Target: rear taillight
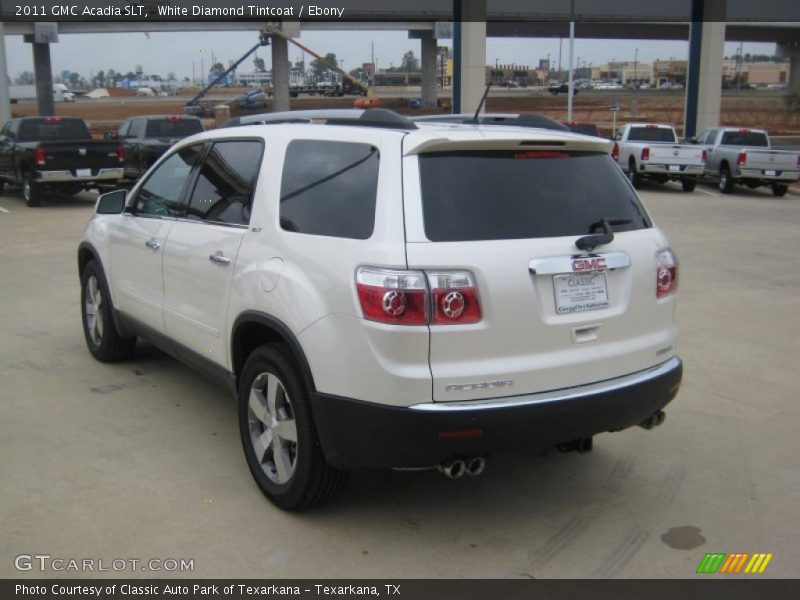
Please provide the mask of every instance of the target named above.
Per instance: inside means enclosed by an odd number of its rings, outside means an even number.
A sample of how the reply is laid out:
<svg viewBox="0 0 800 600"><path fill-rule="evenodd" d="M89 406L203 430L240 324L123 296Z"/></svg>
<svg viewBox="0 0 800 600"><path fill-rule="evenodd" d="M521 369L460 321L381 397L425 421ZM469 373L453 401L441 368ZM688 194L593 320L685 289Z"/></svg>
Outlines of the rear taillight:
<svg viewBox="0 0 800 600"><path fill-rule="evenodd" d="M641 160L645 161L649 160L650 156L650 151L649 147L644 147L641 151L641 157L640 155Z"/></svg>
<svg viewBox="0 0 800 600"><path fill-rule="evenodd" d="M120 145L119 147L118 145L116 152L119 164L120 163L124 163L125 161L125 152L124 147Z"/></svg>
<svg viewBox="0 0 800 600"><path fill-rule="evenodd" d="M659 251L656 257L656 295L658 299L663 298L675 293L678 287L678 261L676 255L670 248Z"/></svg>
<svg viewBox="0 0 800 600"><path fill-rule="evenodd" d="M481 321L481 313L477 290L473 275L466 271L424 271L385 269L373 267L360 267L356 274L356 287L364 318L384 323L404 325L451 324L466 324Z"/></svg>
<svg viewBox="0 0 800 600"><path fill-rule="evenodd" d="M705 162L707 161L708 154L706 149L703 149L702 152L702 161Z"/></svg>
<svg viewBox="0 0 800 600"><path fill-rule="evenodd" d="M409 325L424 325L428 323L427 299L428 294L425 276L422 271L407 271L362 267L357 270L356 279L357 291L365 319L387 323Z"/></svg>
<svg viewBox="0 0 800 600"><path fill-rule="evenodd" d="M475 323L481 321L481 313L476 286L473 275L466 271L428 271L427 275L430 289L432 309L431 324L462 324Z"/></svg>
<svg viewBox="0 0 800 600"><path fill-rule="evenodd" d="M743 166L745 165L747 156L746 157L746 152L740 152L737 157L737 166Z"/></svg>
<svg viewBox="0 0 800 600"><path fill-rule="evenodd" d="M615 143L612 149L611 155L614 160L618 160L620 153L619 144Z"/></svg>
<svg viewBox="0 0 800 600"><path fill-rule="evenodd" d="M38 147L35 152L35 162L37 166L44 166L46 163L46 155L45 151L43 147Z"/></svg>

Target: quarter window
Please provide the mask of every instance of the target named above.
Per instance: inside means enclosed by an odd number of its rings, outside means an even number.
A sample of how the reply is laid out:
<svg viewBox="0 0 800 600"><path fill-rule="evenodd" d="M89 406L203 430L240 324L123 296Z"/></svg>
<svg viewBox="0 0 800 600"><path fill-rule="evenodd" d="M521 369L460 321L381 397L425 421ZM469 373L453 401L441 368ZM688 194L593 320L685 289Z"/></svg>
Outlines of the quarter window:
<svg viewBox="0 0 800 600"><path fill-rule="evenodd" d="M258 141L243 140L219 142L214 144L206 157L198 175L197 181L190 199L187 214L188 219L220 223L245 225L249 223L253 192L256 184L264 145Z"/></svg>
<svg viewBox="0 0 800 600"><path fill-rule="evenodd" d="M280 206L280 225L284 230L308 234L356 239L366 239L371 237L374 227L379 165L379 150L368 144L326 141L299 140L291 142L287 148L282 176Z"/></svg>
<svg viewBox="0 0 800 600"><path fill-rule="evenodd" d="M177 217L182 216L182 208L181 201L184 189L189 178L192 168L202 154L203 145L197 145L184 148L173 154L158 166L147 179L139 190L134 205L134 212L138 215L163 216Z"/></svg>

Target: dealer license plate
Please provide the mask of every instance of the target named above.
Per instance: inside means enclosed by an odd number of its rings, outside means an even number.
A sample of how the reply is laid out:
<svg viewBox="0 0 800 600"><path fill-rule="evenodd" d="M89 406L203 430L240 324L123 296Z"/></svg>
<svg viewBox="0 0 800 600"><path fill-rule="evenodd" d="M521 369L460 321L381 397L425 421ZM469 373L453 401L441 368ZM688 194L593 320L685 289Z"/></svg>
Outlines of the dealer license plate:
<svg viewBox="0 0 800 600"><path fill-rule="evenodd" d="M674 172L680 172L681 170L681 166L679 165L669 165L669 171Z"/></svg>
<svg viewBox="0 0 800 600"><path fill-rule="evenodd" d="M776 171L774 170L765 170L765 176L776 176Z"/></svg>
<svg viewBox="0 0 800 600"><path fill-rule="evenodd" d="M609 307L606 272L591 272L579 274L563 274L554 276L554 287L557 314L564 314L602 309Z"/></svg>
<svg viewBox="0 0 800 600"><path fill-rule="evenodd" d="M76 172L76 176L79 177L91 177L92 175L92 170L90 169L77 169Z"/></svg>

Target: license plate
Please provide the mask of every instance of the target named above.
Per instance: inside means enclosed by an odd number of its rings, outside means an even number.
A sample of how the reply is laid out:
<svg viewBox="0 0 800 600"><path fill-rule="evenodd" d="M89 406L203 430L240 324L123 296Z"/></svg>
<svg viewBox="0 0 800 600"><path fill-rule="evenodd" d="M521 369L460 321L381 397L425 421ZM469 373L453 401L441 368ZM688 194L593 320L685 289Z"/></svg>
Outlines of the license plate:
<svg viewBox="0 0 800 600"><path fill-rule="evenodd" d="M564 314L602 309L609 307L606 272L593 272L578 274L563 274L554 276L554 287L557 314Z"/></svg>
<svg viewBox="0 0 800 600"><path fill-rule="evenodd" d="M77 169L76 172L76 176L79 177L91 177L92 175L92 170L90 169Z"/></svg>
<svg viewBox="0 0 800 600"><path fill-rule="evenodd" d="M669 171L673 172L677 172L681 171L681 166L679 165L669 165Z"/></svg>
<svg viewBox="0 0 800 600"><path fill-rule="evenodd" d="M766 175L764 176L776 176L776 171L774 170L765 170L764 174Z"/></svg>

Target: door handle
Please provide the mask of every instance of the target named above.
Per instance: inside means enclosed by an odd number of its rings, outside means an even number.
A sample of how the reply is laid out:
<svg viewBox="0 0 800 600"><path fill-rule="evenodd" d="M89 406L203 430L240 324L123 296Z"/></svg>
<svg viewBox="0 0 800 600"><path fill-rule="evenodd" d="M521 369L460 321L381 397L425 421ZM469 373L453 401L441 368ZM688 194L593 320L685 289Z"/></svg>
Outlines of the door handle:
<svg viewBox="0 0 800 600"><path fill-rule="evenodd" d="M145 246L149 249L153 250L154 251L158 251L162 245L157 241L153 239L152 239L145 242Z"/></svg>
<svg viewBox="0 0 800 600"><path fill-rule="evenodd" d="M214 263L224 266L230 265L231 259L225 256L221 251L217 251L216 253L209 255L209 260Z"/></svg>

